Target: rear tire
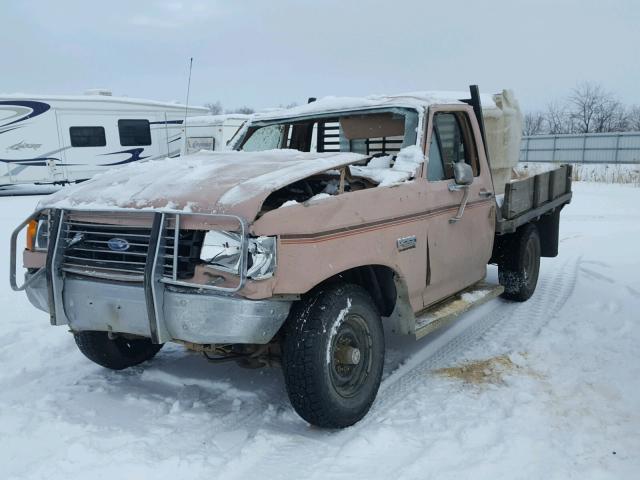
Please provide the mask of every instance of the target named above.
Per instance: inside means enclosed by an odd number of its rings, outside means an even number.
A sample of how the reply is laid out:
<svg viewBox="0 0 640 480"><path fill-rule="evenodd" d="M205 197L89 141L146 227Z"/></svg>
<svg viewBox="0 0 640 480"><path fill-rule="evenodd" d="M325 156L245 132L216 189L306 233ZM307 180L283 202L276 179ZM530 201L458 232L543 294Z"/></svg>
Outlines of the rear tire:
<svg viewBox="0 0 640 480"><path fill-rule="evenodd" d="M143 338L129 339L122 337L118 337L110 339L107 332L97 331L82 331L80 332L74 332L74 339L80 351L89 359L95 363L109 369L120 370L139 364L154 357L162 347L162 344L153 344L150 339Z"/></svg>
<svg viewBox="0 0 640 480"><path fill-rule="evenodd" d="M528 224L516 232L505 247L503 253L503 257L498 266L499 283L505 287L502 297L515 301L523 302L529 299L533 294L537 284L539 273L541 249L539 234L536 225Z"/></svg>
<svg viewBox="0 0 640 480"><path fill-rule="evenodd" d="M380 384L384 361L384 334L379 313L369 294L362 287L352 284L336 284L316 291L295 305L284 328L282 361L286 387L291 403L298 414L311 424L326 428L342 428L355 424L368 412L375 398Z"/></svg>

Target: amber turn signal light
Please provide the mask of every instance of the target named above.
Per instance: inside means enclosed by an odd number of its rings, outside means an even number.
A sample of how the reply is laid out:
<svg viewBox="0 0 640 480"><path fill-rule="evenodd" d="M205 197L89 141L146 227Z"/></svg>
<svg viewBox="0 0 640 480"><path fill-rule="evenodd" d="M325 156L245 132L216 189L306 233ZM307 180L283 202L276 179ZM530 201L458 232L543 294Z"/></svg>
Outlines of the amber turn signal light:
<svg viewBox="0 0 640 480"><path fill-rule="evenodd" d="M35 242L37 231L38 221L32 220L27 224L26 241L26 248L29 250L35 250Z"/></svg>

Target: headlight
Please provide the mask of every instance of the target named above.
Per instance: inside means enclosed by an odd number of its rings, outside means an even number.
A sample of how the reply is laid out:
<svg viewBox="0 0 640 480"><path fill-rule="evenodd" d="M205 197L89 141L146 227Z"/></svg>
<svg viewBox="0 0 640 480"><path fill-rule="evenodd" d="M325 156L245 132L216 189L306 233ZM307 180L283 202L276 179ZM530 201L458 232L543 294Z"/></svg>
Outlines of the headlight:
<svg viewBox="0 0 640 480"><path fill-rule="evenodd" d="M234 232L214 231L208 231L205 236L200 256L201 260L217 269L237 275L241 274L239 270L242 252L240 235ZM262 236L248 239L247 277L258 280L268 278L273 275L276 264L276 241L275 237Z"/></svg>
<svg viewBox="0 0 640 480"><path fill-rule="evenodd" d="M221 270L233 273L238 274L239 267L241 256L241 246L240 235L232 232L214 231L210 231L206 233L200 255L201 260Z"/></svg>
<svg viewBox="0 0 640 480"><path fill-rule="evenodd" d="M247 277L254 279L261 279L270 278L274 272L276 264L276 237L261 236L256 238L249 239L248 251L249 253L248 260Z"/></svg>
<svg viewBox="0 0 640 480"><path fill-rule="evenodd" d="M48 246L49 234L49 222L47 217L43 219L39 220L37 230L35 241L35 246L36 250L47 250Z"/></svg>

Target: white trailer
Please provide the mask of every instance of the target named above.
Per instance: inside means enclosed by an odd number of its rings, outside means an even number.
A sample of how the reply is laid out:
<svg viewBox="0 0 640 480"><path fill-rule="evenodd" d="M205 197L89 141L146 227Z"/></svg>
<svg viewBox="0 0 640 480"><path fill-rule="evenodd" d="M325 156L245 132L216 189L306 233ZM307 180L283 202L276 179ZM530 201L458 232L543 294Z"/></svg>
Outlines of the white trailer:
<svg viewBox="0 0 640 480"><path fill-rule="evenodd" d="M182 134L184 118L205 113L207 109L200 107L187 107L183 105L122 97L112 97L109 91L89 91L86 95L70 96L0 95L0 191L17 193L38 186L42 191L57 185L85 180L112 167L145 159L155 159L180 155L182 144Z"/></svg>
<svg viewBox="0 0 640 480"><path fill-rule="evenodd" d="M195 116L187 118L186 125L187 134L182 136L183 140L181 150L182 155L193 153L203 150L225 150L228 143L238 131L251 117L250 115L240 114L227 114L223 115L213 115Z"/></svg>

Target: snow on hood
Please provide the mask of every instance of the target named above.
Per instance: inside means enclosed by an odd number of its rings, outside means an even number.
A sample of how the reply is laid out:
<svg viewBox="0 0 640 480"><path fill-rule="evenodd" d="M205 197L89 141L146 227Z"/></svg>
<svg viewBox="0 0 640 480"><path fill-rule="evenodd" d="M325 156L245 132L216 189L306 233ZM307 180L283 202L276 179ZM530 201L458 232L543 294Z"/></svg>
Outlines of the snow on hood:
<svg viewBox="0 0 640 480"><path fill-rule="evenodd" d="M272 192L309 176L363 160L367 156L351 153L305 153L293 150L273 150L260 152L202 152L185 157L135 163L97 175L91 180L65 188L41 201L37 207L44 208L50 207L89 210L112 209L160 209L207 213L234 213L250 220L254 219L265 198Z"/></svg>

